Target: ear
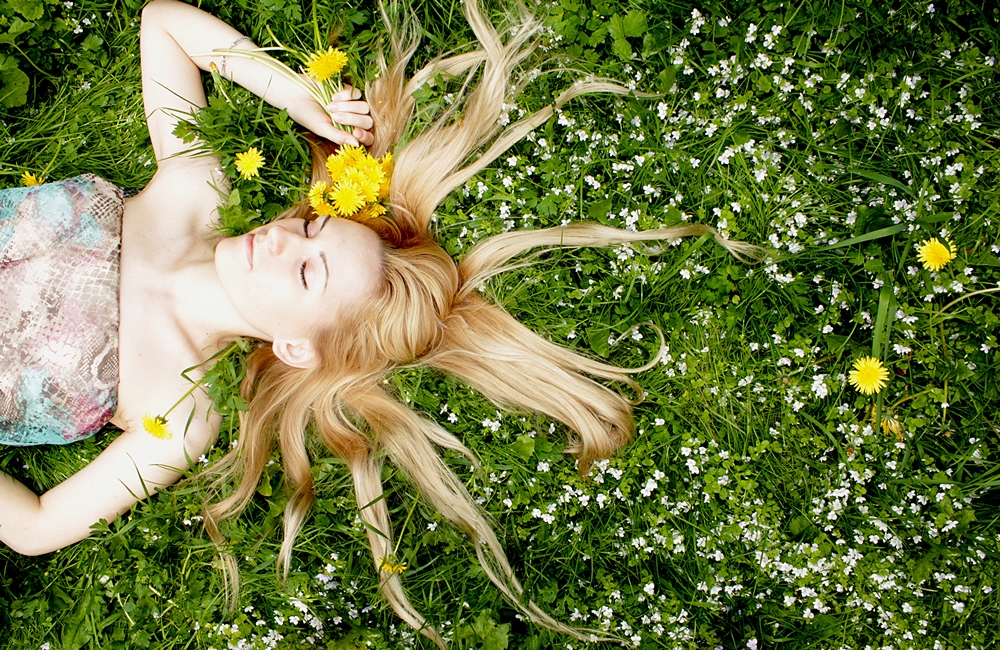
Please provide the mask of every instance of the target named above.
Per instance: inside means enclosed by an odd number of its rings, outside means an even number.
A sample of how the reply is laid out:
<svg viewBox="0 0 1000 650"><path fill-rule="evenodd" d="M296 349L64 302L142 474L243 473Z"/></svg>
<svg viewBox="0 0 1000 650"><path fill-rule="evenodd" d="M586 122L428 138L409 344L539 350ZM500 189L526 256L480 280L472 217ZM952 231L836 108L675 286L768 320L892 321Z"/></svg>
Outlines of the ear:
<svg viewBox="0 0 1000 650"><path fill-rule="evenodd" d="M316 361L316 356L315 351L311 343L308 339L276 339L272 344L272 350L277 358L284 363L289 366L303 369L312 367Z"/></svg>

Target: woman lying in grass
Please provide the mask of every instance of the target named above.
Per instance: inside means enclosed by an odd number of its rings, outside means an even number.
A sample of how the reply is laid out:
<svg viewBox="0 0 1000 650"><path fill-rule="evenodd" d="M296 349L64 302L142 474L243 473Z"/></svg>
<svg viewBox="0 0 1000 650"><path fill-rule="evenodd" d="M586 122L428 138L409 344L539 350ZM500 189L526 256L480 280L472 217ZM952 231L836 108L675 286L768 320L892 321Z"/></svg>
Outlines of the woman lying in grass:
<svg viewBox="0 0 1000 650"><path fill-rule="evenodd" d="M579 635L521 599L522 593L494 532L436 448L454 449L475 460L460 440L384 391L382 380L399 364L423 363L460 378L501 405L528 408L561 421L573 432L569 448L585 473L590 462L610 456L632 436L631 404L590 377L631 382L620 368L592 361L548 342L478 295L477 288L516 256L536 248L593 246L709 233L703 225L635 233L588 224L499 235L478 245L457 265L428 232L429 217L440 202L573 97L588 92L625 92L610 83L577 84L546 108L501 131L497 123L505 102L512 101L511 74L530 52L539 24L522 14L505 43L471 0L464 7L480 48L430 64L407 79L404 71L417 46L417 31L407 15L390 24L391 60L367 89L367 104L342 93L327 107L256 59L201 55L216 49L251 49L256 46L227 25L194 7L171 0L154 0L143 12L141 39L143 96L158 169L148 187L123 202L116 188L94 176L0 193L0 274L6 287L19 287L0 301L0 433L8 444L67 442L89 435L109 421L124 431L94 462L40 498L6 475L0 479L0 539L22 554L42 554L84 538L98 519L112 520L141 498L171 484L214 442L220 421L207 397L181 376L238 335L261 341L250 355L242 392L247 402L238 446L214 469L224 481L236 477L239 488L207 511L206 530L221 545L218 522L241 512L252 496L275 443L280 447L289 491L280 566L287 574L291 551L314 496L304 436L316 435L349 466L385 597L403 619L439 644L443 641L406 600L399 576L386 565L394 547L381 479L383 459L388 455L441 514L468 533L489 578L537 623ZM275 221L240 237L218 239L214 225L222 177L216 157L197 155L173 133L179 119L206 104L200 72L212 69L257 93L323 139L314 158L313 180L329 180L326 156L345 145L366 145L374 157L395 153L386 214L358 220L335 217L323 199L297 204ZM414 92L437 71L470 76L470 86L449 111L394 152L414 110ZM751 249L715 237L734 254ZM335 128L330 116L355 129L350 133ZM237 587L235 563L229 562L230 587ZM363 149L345 148L344 156L365 157Z"/></svg>

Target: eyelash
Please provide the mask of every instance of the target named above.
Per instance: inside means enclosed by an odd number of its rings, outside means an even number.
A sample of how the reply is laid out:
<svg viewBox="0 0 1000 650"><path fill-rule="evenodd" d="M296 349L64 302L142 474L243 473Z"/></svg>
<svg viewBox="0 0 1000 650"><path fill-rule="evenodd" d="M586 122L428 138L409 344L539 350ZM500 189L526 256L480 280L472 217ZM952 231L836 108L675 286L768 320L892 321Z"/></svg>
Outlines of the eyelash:
<svg viewBox="0 0 1000 650"><path fill-rule="evenodd" d="M302 284L304 288L308 289L308 287L305 276L306 266L306 262L303 262L300 268L300 276ZM304 229L303 227L305 237L309 239L308 226L310 221L304 221Z"/></svg>

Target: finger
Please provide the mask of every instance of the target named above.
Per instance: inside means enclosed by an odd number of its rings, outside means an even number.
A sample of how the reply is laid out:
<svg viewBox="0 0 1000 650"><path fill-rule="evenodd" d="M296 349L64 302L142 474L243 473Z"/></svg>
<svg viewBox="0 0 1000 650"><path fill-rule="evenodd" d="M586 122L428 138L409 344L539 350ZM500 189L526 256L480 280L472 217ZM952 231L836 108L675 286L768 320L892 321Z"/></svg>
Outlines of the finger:
<svg viewBox="0 0 1000 650"><path fill-rule="evenodd" d="M360 90L345 84L344 89L334 94L331 98L331 102L345 102L354 100L358 100L361 98L362 94Z"/></svg>
<svg viewBox="0 0 1000 650"><path fill-rule="evenodd" d="M334 124L327 120L321 128L313 130L313 132L337 144L358 146L363 140L354 134L359 131L366 132L364 129L356 128L352 125L346 124Z"/></svg>
<svg viewBox="0 0 1000 650"><path fill-rule="evenodd" d="M362 97L362 93L361 89L352 86L348 84L345 84L344 89L348 94L348 98L353 100L357 100Z"/></svg>
<svg viewBox="0 0 1000 650"><path fill-rule="evenodd" d="M348 145L357 146L362 143L353 134L354 129L342 130L328 123L321 128L313 132L323 137L330 141L340 145Z"/></svg>
<svg viewBox="0 0 1000 650"><path fill-rule="evenodd" d="M350 89L345 89L336 93L331 96L331 104L336 103L348 102L352 100L352 93Z"/></svg>
<svg viewBox="0 0 1000 650"><path fill-rule="evenodd" d="M357 127L362 129L369 130L373 127L374 122L372 117L366 114L344 113L335 113L331 115L331 119L338 124L344 126L350 126Z"/></svg>
<svg viewBox="0 0 1000 650"><path fill-rule="evenodd" d="M346 145L359 146L361 143L359 139L354 137L353 135L338 129L331 129L331 130L321 135L332 142L342 145Z"/></svg>
<svg viewBox="0 0 1000 650"><path fill-rule="evenodd" d="M334 143L343 145L347 144L356 146L360 144L359 140L351 133L358 124L346 124L343 130L336 127L331 120L331 116L316 103L303 103L290 109L289 114L296 122L310 131ZM343 118L348 119L348 114L344 114Z"/></svg>
<svg viewBox="0 0 1000 650"><path fill-rule="evenodd" d="M367 114L370 112L370 108L367 102L363 101L343 101L341 102L330 102L326 107L328 111L332 113L339 112L349 112L363 114Z"/></svg>
<svg viewBox="0 0 1000 650"><path fill-rule="evenodd" d="M362 144L367 147L374 144L374 135L369 131L355 128L353 132L354 137Z"/></svg>

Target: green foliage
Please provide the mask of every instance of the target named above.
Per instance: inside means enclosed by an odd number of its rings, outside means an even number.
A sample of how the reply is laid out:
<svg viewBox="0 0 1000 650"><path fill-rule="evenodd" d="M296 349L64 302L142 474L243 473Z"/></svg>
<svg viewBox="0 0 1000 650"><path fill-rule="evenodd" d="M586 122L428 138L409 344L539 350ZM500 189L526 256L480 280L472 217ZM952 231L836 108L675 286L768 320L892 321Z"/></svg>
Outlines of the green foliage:
<svg viewBox="0 0 1000 650"><path fill-rule="evenodd" d="M662 94L652 99L593 97L575 101L439 206L435 226L441 243L457 257L482 238L510 229L543 227L579 219L644 229L686 221L712 224L731 237L774 247L771 258L759 265L741 265L708 239L545 254L533 267L503 274L483 289L529 327L574 350L634 368L657 356L657 327L666 345L655 367L637 376L645 395L636 412L636 441L582 478L565 449L567 431L536 415L503 413L461 383L420 367L399 371L388 382L402 400L446 426L481 458L481 472L454 454L446 458L490 515L531 598L559 620L612 632L639 648L969 648L995 645L1000 548L997 433L1000 252L998 10L984 3L760 2L689 4L655 0L561 0L538 7L550 29L540 44L545 67L507 117L512 121L543 105L577 77L557 63ZM239 611L224 612L217 554L198 529L206 482L197 476L231 446L242 403L235 390L246 369L235 354L208 373L207 388L225 416L221 439L190 478L68 549L37 559L0 551L0 648L265 647L389 648L426 646L378 601L376 575L346 469L317 445L313 451L318 496L285 582L274 576L285 496L280 464L270 464L246 515L224 527L244 575ZM0 182L13 186L24 170L52 178L93 170L125 187L140 188L153 172L135 70L137 3L0 1L0 60ZM588 646L526 625L485 579L466 538L415 496L404 476L385 470L408 596L458 648L538 648ZM308 151L291 120L237 87L205 76L211 104L178 133L208 141L235 185L220 211L225 231L238 234L266 221L303 194ZM356 3L236 0L203 4L264 44L269 26L280 40L306 46L333 23L354 49L355 79L371 73L372 47L384 39L369 6ZM97 455L114 434L61 449L8 449L0 453L0 467L42 491ZM424 0L411 3L429 33L422 60L469 41L456 2ZM867 399L846 384L853 360L874 352L891 372L887 388ZM935 235L953 240L958 258L936 273L916 260L916 246ZM260 179L235 181L234 156L254 145L268 158ZM441 77L417 94L421 106L445 106L459 84Z"/></svg>

